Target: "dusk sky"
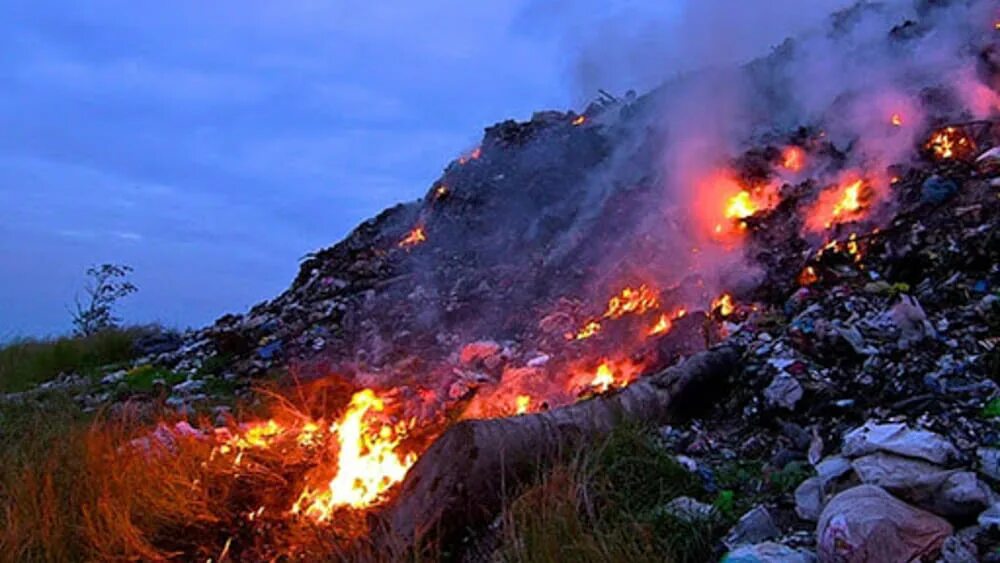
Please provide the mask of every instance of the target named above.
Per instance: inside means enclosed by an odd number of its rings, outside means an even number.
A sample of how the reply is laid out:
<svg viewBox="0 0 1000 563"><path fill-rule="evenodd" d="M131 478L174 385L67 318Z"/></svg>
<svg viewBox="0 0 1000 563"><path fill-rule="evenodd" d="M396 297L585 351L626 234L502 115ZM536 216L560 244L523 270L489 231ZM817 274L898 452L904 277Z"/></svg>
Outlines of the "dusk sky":
<svg viewBox="0 0 1000 563"><path fill-rule="evenodd" d="M130 264L139 290L120 310L127 322L158 321L173 327L197 326L277 295L290 284L303 254L336 243L356 225L391 204L419 198L450 160L475 146L485 126L507 118L528 119L534 110L582 108L600 86L619 94L627 88L647 89L672 73L695 64L756 55L805 22L792 0L754 3L754 9L718 11L733 2L607 2L566 0L482 2L435 1L328 2L312 1L116 2L104 0L82 3L5 0L0 11L0 338L61 333L70 329L69 307L89 265L107 262ZM740 48L719 48L718 36ZM822 0L823 12L840 1ZM769 36L758 33L765 17Z"/></svg>

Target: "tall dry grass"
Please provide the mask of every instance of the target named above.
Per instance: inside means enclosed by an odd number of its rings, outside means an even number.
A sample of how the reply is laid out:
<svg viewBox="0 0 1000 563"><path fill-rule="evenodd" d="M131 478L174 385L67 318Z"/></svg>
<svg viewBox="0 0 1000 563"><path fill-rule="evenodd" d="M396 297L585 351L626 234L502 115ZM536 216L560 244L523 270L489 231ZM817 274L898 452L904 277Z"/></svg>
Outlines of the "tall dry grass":
<svg viewBox="0 0 1000 563"><path fill-rule="evenodd" d="M207 458L209 445L195 440L176 440L170 447L155 444L148 449L131 447L130 442L140 425L127 421L89 420L83 417L67 398L52 398L44 405L4 406L0 415L0 511L5 525L0 530L0 560L13 561L153 560L166 558L182 550L187 542L180 532L207 529L218 523L226 508L220 505L225 495L212 494L197 484L206 476L201 461Z"/></svg>

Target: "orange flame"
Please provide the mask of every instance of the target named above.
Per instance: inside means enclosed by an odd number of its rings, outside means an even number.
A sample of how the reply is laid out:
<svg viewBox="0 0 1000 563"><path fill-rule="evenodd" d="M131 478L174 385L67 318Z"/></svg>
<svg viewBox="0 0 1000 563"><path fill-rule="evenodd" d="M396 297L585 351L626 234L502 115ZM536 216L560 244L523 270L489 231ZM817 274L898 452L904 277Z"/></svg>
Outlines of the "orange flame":
<svg viewBox="0 0 1000 563"><path fill-rule="evenodd" d="M806 158L805 152L801 147L790 145L783 150L781 166L787 170L794 172L799 172L804 167Z"/></svg>
<svg viewBox="0 0 1000 563"><path fill-rule="evenodd" d="M728 317L735 311L735 307L731 294L725 293L712 302L710 311L718 311L721 317Z"/></svg>
<svg viewBox="0 0 1000 563"><path fill-rule="evenodd" d="M933 155L937 160L946 160L955 158L962 159L966 158L976 151L976 147L974 141L966 135L959 129L955 127L949 126L935 132L925 146Z"/></svg>
<svg viewBox="0 0 1000 563"><path fill-rule="evenodd" d="M585 123L586 121L586 116L584 115L580 115L573 119L571 123L574 126L579 126Z"/></svg>
<svg viewBox="0 0 1000 563"><path fill-rule="evenodd" d="M613 388L621 388L625 387L639 376L643 368L641 364L635 363L629 360L616 360L602 359L600 363L592 373L588 370L580 372L570 381L571 385L575 385L577 389L583 388L598 393L603 393Z"/></svg>
<svg viewBox="0 0 1000 563"><path fill-rule="evenodd" d="M575 334L567 334L567 339L583 340L591 337L598 333L601 329L601 325L599 321L591 320Z"/></svg>
<svg viewBox="0 0 1000 563"><path fill-rule="evenodd" d="M659 304L656 294L644 284L636 288L626 287L617 295L611 298L608 303L607 308L604 314L604 318L616 319L630 313L641 314L658 306Z"/></svg>
<svg viewBox="0 0 1000 563"><path fill-rule="evenodd" d="M482 153L481 147L477 147L467 155L459 156L459 164L464 165L473 160L476 160L480 158Z"/></svg>
<svg viewBox="0 0 1000 563"><path fill-rule="evenodd" d="M659 302L655 292L643 284L636 288L626 287L618 294L610 298L605 311L600 319L591 319L575 333L566 334L566 340L583 340L591 337L602 330L601 319L618 319L629 314L642 314L659 306Z"/></svg>
<svg viewBox="0 0 1000 563"><path fill-rule="evenodd" d="M680 308L671 315L664 313L659 316L656 323L649 330L647 334L649 336L653 336L666 333L672 330L674 321L683 317L687 314L686 309Z"/></svg>
<svg viewBox="0 0 1000 563"><path fill-rule="evenodd" d="M437 187L434 192L436 199L442 199L449 195L449 190L447 186L442 184Z"/></svg>
<svg viewBox="0 0 1000 563"><path fill-rule="evenodd" d="M773 184L762 184L748 187L743 185L728 172L719 171L699 182L696 192L695 209L697 218L706 228L711 229L715 239L722 240L739 236L747 227L745 219L763 210L772 208L777 202L777 186Z"/></svg>
<svg viewBox="0 0 1000 563"><path fill-rule="evenodd" d="M901 113L893 113L890 119L892 125L898 127L902 126L904 122Z"/></svg>
<svg viewBox="0 0 1000 563"><path fill-rule="evenodd" d="M415 246L425 242L427 238L423 227L419 226L411 230L398 244L399 247L404 248Z"/></svg>
<svg viewBox="0 0 1000 563"><path fill-rule="evenodd" d="M866 184L862 178L823 192L814 206L808 213L807 226L810 230L817 231L829 228L836 224L856 219L863 213L865 207L862 202L863 190Z"/></svg>
<svg viewBox="0 0 1000 563"><path fill-rule="evenodd" d="M365 419L368 412L383 412L384 402L370 389L365 389L354 394L347 409L339 421L330 426L330 434L335 434L338 441L337 462L337 472L325 489L315 490L307 486L293 505L291 512L308 516L318 521L324 521L330 518L336 509L348 507L358 509L373 506L384 500L388 489L402 480L417 458L413 453L402 458L396 450L407 430L405 422L394 425L382 424L377 427Z"/></svg>
<svg viewBox="0 0 1000 563"><path fill-rule="evenodd" d="M600 364L597 369L593 378L590 383L590 386L598 392L602 393L608 390L616 382L610 365L605 361Z"/></svg>
<svg viewBox="0 0 1000 563"><path fill-rule="evenodd" d="M799 274L798 281L801 286L806 286L811 285L817 282L820 279L815 270L812 266L808 266Z"/></svg>
<svg viewBox="0 0 1000 563"><path fill-rule="evenodd" d="M532 400L529 395L518 395L515 400L516 414L523 414L527 412L531 404Z"/></svg>

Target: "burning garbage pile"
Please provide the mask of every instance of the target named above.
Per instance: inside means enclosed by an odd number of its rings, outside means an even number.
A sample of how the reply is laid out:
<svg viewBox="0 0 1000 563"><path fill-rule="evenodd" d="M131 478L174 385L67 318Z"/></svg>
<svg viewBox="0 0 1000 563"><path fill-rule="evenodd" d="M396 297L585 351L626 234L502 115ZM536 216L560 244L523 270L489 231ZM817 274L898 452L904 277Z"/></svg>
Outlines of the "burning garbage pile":
<svg viewBox="0 0 1000 563"><path fill-rule="evenodd" d="M540 112L527 122L503 122L487 129L481 144L452 162L421 201L388 209L335 246L308 256L290 289L275 299L186 335L182 346L140 360L192 375L171 389L166 404L190 419L211 399L197 375L215 361L218 381L243 382L273 374L286 384L264 415L238 423L221 408L218 421L164 426L135 442L139 449L189 439L204 445L206 476L193 489L226 489L238 517L206 525L218 544L197 552L247 558L313 555L303 534L324 536L338 554L383 532L415 542L418 531L487 524L496 514L466 513L447 503L492 506L496 486L469 487L457 470L488 466L503 444L516 457L518 445L563 444L532 425L603 432L610 409L648 417L674 407L665 388L702 407L697 423L680 416L661 429L665 444L712 488L715 471L739 456L780 472L794 463L817 473L809 488L761 500L782 521L781 530L729 549L781 538L780 548L837 552L846 537L858 551L868 539L836 527L851 519L833 493L849 484L880 485L943 518L980 519L990 504L977 500L948 513L904 485L891 487L857 465L884 446L837 456L841 434L896 418L936 430L961 454L952 460L929 460L935 472L970 466L981 450L995 430L974 416L1000 394L995 378L1000 149L995 47L977 35L981 78L946 87L916 71L921 81L833 91L823 112L760 133L758 99L753 127L735 127L723 107L692 113L685 104L705 101L678 84L626 102L609 95L582 113ZM774 69L765 93L788 90L783 73L803 64L794 52L781 49L744 70ZM691 396L682 394L699 366L719 364L720 354L740 370ZM313 387L333 382L333 401L317 406ZM282 408L296 394L309 396L310 408ZM925 34L903 40L895 27L881 42L925 41ZM680 127L695 113L706 122L702 128ZM238 397L256 403L260 396L243 388ZM981 462L989 480L1000 480L1000 473ZM833 463L847 468L831 477L824 472ZM778 100L774 115L798 100Z"/></svg>

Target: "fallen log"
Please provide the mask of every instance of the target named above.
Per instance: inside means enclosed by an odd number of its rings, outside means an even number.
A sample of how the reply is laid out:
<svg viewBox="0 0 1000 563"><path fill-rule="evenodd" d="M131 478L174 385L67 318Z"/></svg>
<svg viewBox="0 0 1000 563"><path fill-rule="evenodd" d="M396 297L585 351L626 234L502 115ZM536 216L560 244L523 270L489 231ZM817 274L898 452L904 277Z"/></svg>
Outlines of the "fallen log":
<svg viewBox="0 0 1000 563"><path fill-rule="evenodd" d="M705 403L719 400L723 382L735 371L740 355L738 348L725 346L697 354L678 365L640 379L621 391L550 411L501 419L462 421L449 428L420 458L407 474L396 499L379 517L377 535L382 545L411 546L431 536L449 543L468 529L488 523L497 515L504 501L564 453L602 438L621 422L662 424L685 418Z"/></svg>

